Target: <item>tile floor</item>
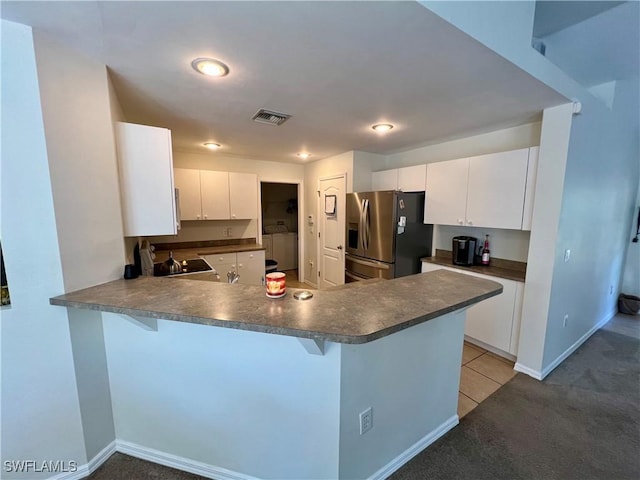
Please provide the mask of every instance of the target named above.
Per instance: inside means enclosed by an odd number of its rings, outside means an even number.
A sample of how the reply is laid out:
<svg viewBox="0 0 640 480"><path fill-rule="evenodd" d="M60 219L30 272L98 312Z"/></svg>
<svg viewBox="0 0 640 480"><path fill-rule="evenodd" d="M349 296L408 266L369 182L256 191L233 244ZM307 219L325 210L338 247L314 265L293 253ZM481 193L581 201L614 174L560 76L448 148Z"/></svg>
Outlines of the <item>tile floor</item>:
<svg viewBox="0 0 640 480"><path fill-rule="evenodd" d="M298 270L285 270L284 272L286 275L286 286L292 288L301 288L311 290L314 288L305 283L298 281Z"/></svg>
<svg viewBox="0 0 640 480"><path fill-rule="evenodd" d="M461 377L459 392L458 415L461 418L471 411L480 403L506 383L518 373L513 370L514 363L465 341L463 351ZM636 315L627 315L618 313L605 325L603 329L640 339L640 318Z"/></svg>
<svg viewBox="0 0 640 480"><path fill-rule="evenodd" d="M513 370L514 363L485 350L475 345L465 342L463 350L458 408L458 416L461 418L471 411L480 403L515 376L517 372Z"/></svg>

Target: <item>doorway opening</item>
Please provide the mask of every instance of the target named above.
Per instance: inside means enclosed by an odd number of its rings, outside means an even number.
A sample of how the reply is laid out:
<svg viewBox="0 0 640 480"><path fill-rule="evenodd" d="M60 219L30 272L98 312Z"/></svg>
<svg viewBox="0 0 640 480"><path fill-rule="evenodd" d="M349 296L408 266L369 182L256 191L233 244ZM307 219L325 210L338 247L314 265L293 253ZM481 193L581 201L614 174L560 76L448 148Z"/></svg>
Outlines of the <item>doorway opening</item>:
<svg viewBox="0 0 640 480"><path fill-rule="evenodd" d="M287 273L286 285L295 288L305 288L299 262L300 242L299 200L300 196L299 189L300 185L296 183L272 182L260 181L261 207L262 243L265 248L265 273L276 271Z"/></svg>

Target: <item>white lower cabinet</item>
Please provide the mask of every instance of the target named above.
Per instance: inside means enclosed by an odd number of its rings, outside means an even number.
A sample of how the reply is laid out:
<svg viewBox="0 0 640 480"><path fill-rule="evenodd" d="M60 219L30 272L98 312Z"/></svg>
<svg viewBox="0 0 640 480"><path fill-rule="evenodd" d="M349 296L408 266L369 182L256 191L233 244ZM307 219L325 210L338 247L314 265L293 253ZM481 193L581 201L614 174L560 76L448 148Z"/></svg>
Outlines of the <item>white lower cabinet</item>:
<svg viewBox="0 0 640 480"><path fill-rule="evenodd" d="M265 267L265 252L261 249L260 251L242 252L237 252L237 258L238 272L240 276L238 283L252 285L264 285Z"/></svg>
<svg viewBox="0 0 640 480"><path fill-rule="evenodd" d="M524 284L516 281L480 274L474 272L422 262L422 273L443 269L498 282L503 285L503 293L482 301L468 309L465 327L465 335L507 353L517 356L518 340L519 336Z"/></svg>
<svg viewBox="0 0 640 480"><path fill-rule="evenodd" d="M236 252L212 255L204 255L203 258L216 269L220 276L222 282L227 281L227 272L234 270L240 275L238 282L240 284L253 285L263 285L265 272L265 254L263 250L243 252Z"/></svg>

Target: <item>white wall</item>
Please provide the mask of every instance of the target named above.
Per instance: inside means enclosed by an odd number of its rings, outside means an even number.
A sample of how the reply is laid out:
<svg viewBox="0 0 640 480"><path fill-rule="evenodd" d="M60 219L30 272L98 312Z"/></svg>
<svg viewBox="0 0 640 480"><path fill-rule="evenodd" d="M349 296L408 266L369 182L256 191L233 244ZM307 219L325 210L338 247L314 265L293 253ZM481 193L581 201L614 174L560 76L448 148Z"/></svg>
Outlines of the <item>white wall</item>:
<svg viewBox="0 0 640 480"><path fill-rule="evenodd" d="M354 178L354 152L350 151L336 156L306 164L304 180L305 184L304 205L303 210L305 222L308 216L313 215L315 225L311 228L305 223L303 239L305 247L301 259L305 263L304 274L304 280L314 285L318 285L317 266L317 226L319 221L318 216L318 197L319 179L340 174L346 174L347 193L353 192Z"/></svg>
<svg viewBox="0 0 640 480"><path fill-rule="evenodd" d="M340 479L368 479L411 446L443 427L447 421L456 423L460 365L465 317L465 312L455 312L369 343L358 345L342 345L340 431ZM359 432L359 413L372 406L373 429L361 436Z"/></svg>
<svg viewBox="0 0 640 480"><path fill-rule="evenodd" d="M122 277L125 261L115 145L111 113L112 109L106 67L63 46L42 33L34 32L35 48L45 133L62 269L66 291L76 290ZM93 312L75 311L69 313L70 330L87 457L91 459L115 440L101 317Z"/></svg>
<svg viewBox="0 0 640 480"><path fill-rule="evenodd" d="M44 122L56 213L56 218L66 290L70 291L122 277L124 258L122 219L120 208L117 166L106 67L62 46L51 38L36 32L34 36Z"/></svg>
<svg viewBox="0 0 640 480"><path fill-rule="evenodd" d="M31 28L1 20L2 68L2 139L1 231L2 243L11 293L12 307L0 311L1 344L2 420L1 430L2 464L7 460L56 460L75 461L82 465L87 461L72 354L69 326L65 309L49 306L48 299L64 291L61 262L51 185ZM47 472L39 474L32 472L20 475L3 472L2 478L45 478L51 476Z"/></svg>
<svg viewBox="0 0 640 480"><path fill-rule="evenodd" d="M522 314L518 352L518 368L534 372L542 372L543 351L546 335L553 274L559 253L556 248L557 232L560 220L560 212L571 126L573 106L570 104L545 110L543 117L533 215Z"/></svg>
<svg viewBox="0 0 640 480"><path fill-rule="evenodd" d="M614 292L619 288L622 260L628 247L627 237L638 187L638 121L637 78L617 83L613 110L609 110L603 102L530 46L535 2L452 2L422 1L423 5L566 97L579 100L583 106L581 115L573 118L563 190L555 205L544 202L554 212L561 208L560 222L556 234L549 230L547 239L535 238L536 210L540 208L540 197L536 195L533 229L530 244L529 272L537 268L544 270L553 265L553 283L549 292L538 292L547 297L538 299L538 305L550 304L546 313L539 310L534 318L529 312L526 291L521 338L532 343L519 352L518 363L526 350L528 367L543 375L547 373L614 311L615 295L608 294L610 285L614 284ZM563 148L567 136L546 135L543 119L540 152ZM527 325L537 325L547 323L548 333L526 337ZM595 17L590 22L593 37L610 34ZM572 261L567 264L558 261L566 248L572 248ZM571 316L567 328L559 331L565 312ZM557 146L546 144L545 136L559 142ZM539 177L536 189L548 186ZM552 191L560 178L551 178Z"/></svg>
<svg viewBox="0 0 640 480"><path fill-rule="evenodd" d="M629 294L633 295L640 296L640 242L634 243L630 241L626 257L621 289L621 293ZM637 220L638 210L640 207L640 189L639 187L636 203L636 207L632 216ZM637 228L635 222L631 228L629 239L633 239L636 234Z"/></svg>
<svg viewBox="0 0 640 480"><path fill-rule="evenodd" d="M115 315L105 314L105 329L117 436L120 440L204 463L208 465L262 478L295 479L311 478L328 480L337 478L340 402L340 344L328 344L324 356L308 354L297 339L284 336L159 320L157 332L146 331Z"/></svg>
<svg viewBox="0 0 640 480"><path fill-rule="evenodd" d="M637 80L618 83L613 111L595 100L585 100L583 114L573 117L560 220L555 254L556 264L554 271L544 355L543 368L547 368L580 338L601 322L608 320L617 310L617 294L620 288L626 251L629 246L629 224L633 221L640 175L638 140L638 115L640 105ZM571 249L571 260L564 264L560 259L566 248ZM568 326L563 328L562 323L565 314L569 315Z"/></svg>
<svg viewBox="0 0 640 480"><path fill-rule="evenodd" d="M359 151L353 151L353 183L352 187L354 192L361 192L370 191L372 188L372 179L371 172L380 170L385 168L386 156L382 155Z"/></svg>
<svg viewBox="0 0 640 480"><path fill-rule="evenodd" d="M490 132L417 148L387 156L385 168L396 168L455 159L524 148L539 145L541 124L537 122L497 130Z"/></svg>

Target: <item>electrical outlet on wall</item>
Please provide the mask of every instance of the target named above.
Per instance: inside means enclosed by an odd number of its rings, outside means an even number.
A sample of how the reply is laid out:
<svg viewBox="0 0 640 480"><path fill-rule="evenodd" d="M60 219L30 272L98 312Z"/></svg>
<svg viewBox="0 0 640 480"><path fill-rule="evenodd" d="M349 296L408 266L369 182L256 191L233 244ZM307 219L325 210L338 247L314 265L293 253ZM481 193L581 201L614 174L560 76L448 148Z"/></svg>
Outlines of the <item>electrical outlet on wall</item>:
<svg viewBox="0 0 640 480"><path fill-rule="evenodd" d="M359 414L360 426L360 436L372 429L373 425L372 410L371 406Z"/></svg>

